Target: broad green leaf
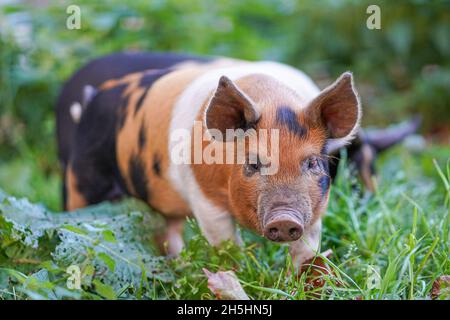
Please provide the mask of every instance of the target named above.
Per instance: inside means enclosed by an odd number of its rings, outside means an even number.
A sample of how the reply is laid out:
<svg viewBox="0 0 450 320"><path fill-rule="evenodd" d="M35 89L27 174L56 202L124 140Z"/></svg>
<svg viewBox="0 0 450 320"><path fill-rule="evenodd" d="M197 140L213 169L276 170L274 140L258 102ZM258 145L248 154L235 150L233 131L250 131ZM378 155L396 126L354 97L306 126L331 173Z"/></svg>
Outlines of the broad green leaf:
<svg viewBox="0 0 450 320"><path fill-rule="evenodd" d="M103 237L105 241L113 243L116 243L117 241L114 234L111 230L104 230L103 233Z"/></svg>
<svg viewBox="0 0 450 320"><path fill-rule="evenodd" d="M99 258L107 265L110 270L110 271L114 272L115 270L115 262L113 258L112 258L107 254L103 252L100 252L98 255Z"/></svg>
<svg viewBox="0 0 450 320"><path fill-rule="evenodd" d="M112 300L116 300L117 298L116 293L115 295L114 289L110 286L102 283L98 280L95 280L93 281L94 289L98 294L107 299Z"/></svg>

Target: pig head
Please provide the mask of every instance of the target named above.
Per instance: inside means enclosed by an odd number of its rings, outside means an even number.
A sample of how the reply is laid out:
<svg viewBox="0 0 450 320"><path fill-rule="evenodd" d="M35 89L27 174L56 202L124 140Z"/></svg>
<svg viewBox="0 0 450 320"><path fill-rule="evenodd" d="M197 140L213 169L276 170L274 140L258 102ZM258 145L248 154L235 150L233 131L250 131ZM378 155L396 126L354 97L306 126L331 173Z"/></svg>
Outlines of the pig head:
<svg viewBox="0 0 450 320"><path fill-rule="evenodd" d="M205 124L210 131L217 130L224 133L228 129L241 129L252 132L248 136L255 136L261 141L260 130L277 131L278 141L274 144L270 135L263 143L269 153L265 154L249 146L244 163L239 163L226 167L226 177L228 194L228 205L235 218L242 224L254 230L274 242L291 242L291 252L298 263L312 257L319 243L320 237L320 219L327 207L330 182L326 146L329 141L339 140L345 142L351 139L358 127L361 115L359 98L353 85L352 73L347 72L342 75L330 86L311 99L301 95L301 87L297 91L287 87L277 80L265 75L250 75L233 81L223 76L205 111ZM222 141L227 144L234 141Z"/></svg>

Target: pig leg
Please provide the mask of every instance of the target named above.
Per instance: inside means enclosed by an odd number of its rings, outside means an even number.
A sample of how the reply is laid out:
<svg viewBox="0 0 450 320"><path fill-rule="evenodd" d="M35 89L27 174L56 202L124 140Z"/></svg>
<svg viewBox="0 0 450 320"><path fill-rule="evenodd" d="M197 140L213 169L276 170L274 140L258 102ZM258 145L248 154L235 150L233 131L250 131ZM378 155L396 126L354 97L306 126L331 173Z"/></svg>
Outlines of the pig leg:
<svg viewBox="0 0 450 320"><path fill-rule="evenodd" d="M165 233L161 236L156 236L156 241L162 253L167 254L171 256L178 256L183 248L184 244L182 235L184 226L185 219L166 218L166 224L167 224Z"/></svg>
<svg viewBox="0 0 450 320"><path fill-rule="evenodd" d="M193 206L193 213L198 222L201 229L205 237L211 245L218 246L223 241L232 240L239 244L241 242L236 232L234 221L230 213L219 208L206 201L197 201Z"/></svg>
<svg viewBox="0 0 450 320"><path fill-rule="evenodd" d="M290 244L289 251L292 257L293 263L298 272L300 271L302 264L306 261L314 257L319 250L321 231L321 220L316 221L310 228L308 228L300 239Z"/></svg>

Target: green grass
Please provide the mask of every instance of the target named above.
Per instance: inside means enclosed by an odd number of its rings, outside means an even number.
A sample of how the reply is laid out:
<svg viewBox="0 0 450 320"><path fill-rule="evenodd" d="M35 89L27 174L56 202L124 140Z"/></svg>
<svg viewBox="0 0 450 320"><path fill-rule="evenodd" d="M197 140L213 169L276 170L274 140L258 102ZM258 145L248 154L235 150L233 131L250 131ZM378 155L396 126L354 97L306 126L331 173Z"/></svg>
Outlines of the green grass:
<svg viewBox="0 0 450 320"><path fill-rule="evenodd" d="M22 147L20 156L11 161L0 162L0 188L9 194L21 197L25 197L31 201L37 203L41 203L51 210L58 211L61 209L61 179L59 175L59 166L55 164L56 160L54 156L50 156L46 153L33 151L27 148ZM55 152L52 148L51 152Z"/></svg>
<svg viewBox="0 0 450 320"><path fill-rule="evenodd" d="M378 166L380 177L376 194L370 195L362 192L358 181L350 171L343 167L332 189L328 211L324 219L324 228L322 238L322 252L331 248L334 254L327 261L333 273L320 276L325 283L322 287L312 288L307 280L308 272L299 277L293 275L291 262L286 246L269 242L243 229L244 247L239 247L231 243L225 243L219 248L211 248L202 236L196 222L190 219L185 233L186 247L179 258L167 260L167 266L174 276L171 281L163 281L150 277L143 277L140 285L136 288L107 289L113 292L102 294L88 286L83 289L82 297L89 298L115 297L120 298L173 299L212 299L202 267L212 271L234 270L247 293L252 299L428 299L433 281L440 276L450 274L449 255L450 147L433 146L418 155L399 147L389 152L380 159ZM38 165L30 159L0 166L1 188L16 195L27 196L34 200L45 199L44 203L53 206L58 203L58 178L53 174L45 178L37 171ZM24 280L16 283L14 294L11 287L0 292L0 298L34 298L30 291L20 290ZM9 185L3 177L19 172L21 167L31 173ZM15 277L27 277L44 266L40 264ZM22 265L10 265L6 268L12 273L24 270ZM27 188L21 190L20 183L26 184ZM444 294L441 299L449 299ZM145 291L143 287L152 288ZM9 171L12 167L17 171Z"/></svg>

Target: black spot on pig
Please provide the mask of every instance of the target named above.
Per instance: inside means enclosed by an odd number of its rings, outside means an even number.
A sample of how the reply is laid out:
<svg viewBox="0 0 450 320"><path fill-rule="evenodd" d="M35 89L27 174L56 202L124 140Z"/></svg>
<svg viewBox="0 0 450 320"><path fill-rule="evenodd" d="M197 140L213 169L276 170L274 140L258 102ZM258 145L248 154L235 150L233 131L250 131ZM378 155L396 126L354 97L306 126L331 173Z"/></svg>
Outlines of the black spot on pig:
<svg viewBox="0 0 450 320"><path fill-rule="evenodd" d="M129 95L125 96L127 97L122 97L120 101L119 105L117 109L117 128L118 130L122 129L125 123L127 117L129 101Z"/></svg>
<svg viewBox="0 0 450 320"><path fill-rule="evenodd" d="M307 130L299 123L298 118L296 114L293 110L288 107L280 107L277 111L276 118L278 123L279 123L286 126L290 132L291 132L300 137L304 137L306 134Z"/></svg>
<svg viewBox="0 0 450 320"><path fill-rule="evenodd" d="M145 170L145 166L141 159L136 155L131 155L129 162L129 176L137 197L145 201L148 201L148 181Z"/></svg>
<svg viewBox="0 0 450 320"><path fill-rule="evenodd" d="M118 169L115 149L116 145L116 134L118 118L118 110L123 99L123 91L126 86L118 86L113 88L99 91L92 100L88 108L84 111L84 115L81 119L76 131L74 133L74 137L70 160L72 170L77 179L77 186L78 190L83 196L88 204L94 204L102 201L119 199L125 192Z"/></svg>
<svg viewBox="0 0 450 320"><path fill-rule="evenodd" d="M321 193L322 197L326 194L330 186L331 181L330 174L330 170L329 159L326 153L327 144L325 143L321 151L322 157L319 161L325 175L321 176L319 179L319 185L321 189Z"/></svg>
<svg viewBox="0 0 450 320"><path fill-rule="evenodd" d="M146 71L140 81L139 86L148 88L152 86L158 79L169 73L173 71L173 69L169 68L165 68L167 69L158 69L150 70Z"/></svg>
<svg viewBox="0 0 450 320"><path fill-rule="evenodd" d="M138 138L138 142L139 150L141 150L144 148L146 141L147 137L146 134L146 128L144 120L141 124L139 131Z"/></svg>
<svg viewBox="0 0 450 320"><path fill-rule="evenodd" d="M145 99L150 89L157 80L169 73L173 71L170 67L166 69L156 70L150 70L144 73L139 83L139 86L144 88L145 90L139 99L138 99L135 110L135 114L139 111L142 106Z"/></svg>
<svg viewBox="0 0 450 320"><path fill-rule="evenodd" d="M153 171L157 176L161 176L161 162L160 158L158 154L155 154L153 160L153 165L152 167Z"/></svg>
<svg viewBox="0 0 450 320"><path fill-rule="evenodd" d="M136 104L136 106L134 114L136 115L136 114L142 106L143 102L144 101L147 94L149 90L149 88L146 88L142 95L141 96L138 100Z"/></svg>
<svg viewBox="0 0 450 320"><path fill-rule="evenodd" d="M322 198L326 194L330 186L330 177L327 175L325 175L319 178L319 185L321 189Z"/></svg>

